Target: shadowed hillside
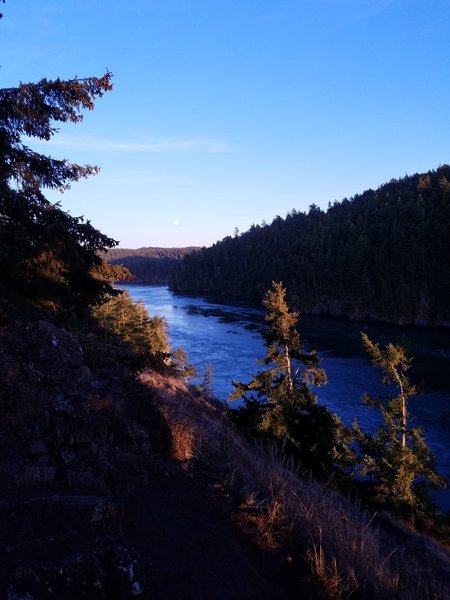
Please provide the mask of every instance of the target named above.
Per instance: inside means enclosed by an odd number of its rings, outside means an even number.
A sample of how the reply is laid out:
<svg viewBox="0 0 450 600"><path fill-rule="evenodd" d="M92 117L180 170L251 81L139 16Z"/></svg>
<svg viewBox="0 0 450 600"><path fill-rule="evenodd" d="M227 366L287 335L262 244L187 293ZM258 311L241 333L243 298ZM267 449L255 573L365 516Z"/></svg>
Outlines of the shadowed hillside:
<svg viewBox="0 0 450 600"><path fill-rule="evenodd" d="M137 249L125 249L119 248L111 249L107 254L106 259L112 264L124 266L131 272L137 282L146 283L168 283L171 272L180 261L186 256L200 249L199 247L173 248L144 247Z"/></svg>
<svg viewBox="0 0 450 600"><path fill-rule="evenodd" d="M236 432L221 406L195 392L178 378L148 370L136 379L120 371L87 368L78 341L63 330L43 321L35 323L12 323L0 330L1 481L0 508L0 596L38 600L52 598L101 600L135 598L238 599L398 598L404 600L445 599L450 572L450 554L445 548L382 515L373 519L340 495L311 480L299 478L272 452L252 445Z"/></svg>

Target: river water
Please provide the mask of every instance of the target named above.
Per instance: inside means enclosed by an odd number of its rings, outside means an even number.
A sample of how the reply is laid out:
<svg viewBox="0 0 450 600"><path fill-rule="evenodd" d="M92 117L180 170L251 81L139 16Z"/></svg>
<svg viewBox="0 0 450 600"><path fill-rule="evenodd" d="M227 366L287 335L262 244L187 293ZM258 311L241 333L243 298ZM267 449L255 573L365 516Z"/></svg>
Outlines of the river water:
<svg viewBox="0 0 450 600"><path fill-rule="evenodd" d="M382 344L389 342L406 344L415 358L410 377L424 389L424 393L412 398L409 405L413 426L423 426L426 440L434 453L438 470L445 475L450 474L450 333L385 327L374 325L364 325L329 318L304 316L300 321L300 331L306 348L317 350L328 377L328 384L316 390L320 402L325 404L349 426L356 416L365 430L374 431L380 419L378 410L362 405L361 397L364 392L379 396L386 395L390 388L380 383L380 372L372 367L362 345L360 333L363 329L371 339ZM258 369L257 359L265 357L265 349L259 332L265 327L264 312L257 307L239 302L227 302L220 298L172 293L165 285L131 285L120 286L127 289L135 300L142 299L150 314L165 317L169 328L169 337L172 348L182 347L202 378L206 368L210 364L213 370L213 386L216 396L225 401L233 388L232 380L247 382ZM442 507L450 510L450 492L432 494Z"/></svg>

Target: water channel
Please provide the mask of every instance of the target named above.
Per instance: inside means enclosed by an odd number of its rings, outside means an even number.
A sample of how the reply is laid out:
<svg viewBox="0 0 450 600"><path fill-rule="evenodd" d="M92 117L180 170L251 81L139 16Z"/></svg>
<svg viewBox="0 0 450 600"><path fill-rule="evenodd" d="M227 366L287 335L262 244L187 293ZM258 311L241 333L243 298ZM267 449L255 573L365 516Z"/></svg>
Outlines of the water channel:
<svg viewBox="0 0 450 600"><path fill-rule="evenodd" d="M415 358L410 377L423 388L424 392L410 400L410 410L414 425L424 427L427 442L435 454L438 470L447 476L450 471L450 333L442 332L395 328L361 324L321 317L303 316L300 321L300 332L307 348L317 350L328 376L328 384L316 390L320 402L325 404L349 425L356 416L364 429L375 430L380 416L376 409L365 407L360 400L364 391L381 397L389 391L380 381L380 373L372 367L362 345L360 333L363 329L370 338L382 344L389 342L406 344ZM216 396L225 401L233 388L232 380L247 382L258 369L257 359L266 355L259 331L265 326L264 312L257 307L220 298L195 295L175 294L164 285L133 285L124 285L135 300L142 299L150 314L165 317L169 328L169 337L172 348L182 347L202 378L209 363L213 369L213 385ZM439 503L450 509L450 492L438 493Z"/></svg>

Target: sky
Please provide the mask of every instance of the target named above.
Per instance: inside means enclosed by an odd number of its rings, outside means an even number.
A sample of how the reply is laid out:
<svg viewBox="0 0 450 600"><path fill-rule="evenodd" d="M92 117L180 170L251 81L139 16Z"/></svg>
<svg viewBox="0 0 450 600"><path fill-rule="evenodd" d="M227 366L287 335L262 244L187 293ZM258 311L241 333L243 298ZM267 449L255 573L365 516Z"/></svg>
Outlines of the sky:
<svg viewBox="0 0 450 600"><path fill-rule="evenodd" d="M94 226L120 242L120 247L209 245L229 235L295 210L306 211L313 202L325 210L330 203L379 186L393 178L426 171L450 161L450 0L194 0L27 0L7 0L0 23L0 88L51 78L69 79L113 72L114 90L103 96L80 124L63 126L50 142L28 142L35 150L82 164L97 164L101 174L76 184L66 193L51 192L46 195L73 215L88 218Z"/></svg>

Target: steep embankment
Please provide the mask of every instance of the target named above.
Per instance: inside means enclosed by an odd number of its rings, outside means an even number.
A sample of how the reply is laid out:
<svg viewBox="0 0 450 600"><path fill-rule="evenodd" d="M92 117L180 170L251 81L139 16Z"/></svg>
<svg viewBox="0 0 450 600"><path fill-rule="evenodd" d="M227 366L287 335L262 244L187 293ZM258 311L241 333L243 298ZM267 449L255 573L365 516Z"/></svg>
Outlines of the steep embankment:
<svg viewBox="0 0 450 600"><path fill-rule="evenodd" d="M106 258L111 264L122 265L128 269L139 283L167 283L171 273L180 260L191 253L200 249L196 247L174 248L142 247L144 248L132 249L116 248L108 251Z"/></svg>
<svg viewBox="0 0 450 600"><path fill-rule="evenodd" d="M165 397L160 384L137 380L116 372L93 373L84 365L80 345L67 332L43 321L31 323L12 323L0 331L0 483L0 597L36 600L55 598L73 599L180 598L291 598L290 586L279 579L275 566L251 549L231 523L220 502L215 502L213 496L220 495L206 469L199 479L174 447L174 435L158 408ZM177 390L177 395L190 394L179 381L160 378Z"/></svg>
<svg viewBox="0 0 450 600"><path fill-rule="evenodd" d="M287 289L290 303L307 313L323 314L360 320L372 320L394 324L450 328L450 166L446 165L422 175L418 174L398 180L392 180L375 191L371 190L333 205L325 212L313 205L307 214L294 211L284 219L277 216L271 225L254 226L247 232L234 238L228 237L209 248L185 257L173 272L169 285L173 290L207 292L260 300L273 281L282 281Z"/></svg>
<svg viewBox="0 0 450 600"><path fill-rule="evenodd" d="M0 565L0 596L7 598L90 600L145 598L224 599L359 598L445 599L450 572L450 555L446 549L383 518L376 523L346 500L315 482L298 478L280 463L276 457L250 445L235 432L221 406L200 396L178 379L148 371L136 379L108 369L93 374L84 364L79 343L65 331L43 321L31 323L12 323L0 330Z"/></svg>

